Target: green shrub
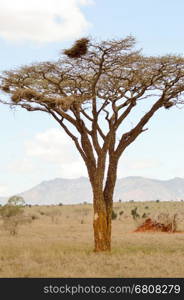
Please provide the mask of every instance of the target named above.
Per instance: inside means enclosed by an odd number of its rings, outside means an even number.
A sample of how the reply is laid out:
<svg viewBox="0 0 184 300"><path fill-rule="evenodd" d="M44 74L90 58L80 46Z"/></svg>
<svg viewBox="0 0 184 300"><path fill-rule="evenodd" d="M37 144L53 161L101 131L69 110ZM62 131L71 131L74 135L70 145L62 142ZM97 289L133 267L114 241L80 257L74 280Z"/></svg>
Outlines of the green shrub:
<svg viewBox="0 0 184 300"><path fill-rule="evenodd" d="M31 219L34 220L38 219L38 216L36 215L31 215Z"/></svg>
<svg viewBox="0 0 184 300"><path fill-rule="evenodd" d="M135 207L135 208L131 210L131 214L134 220L138 219L139 217L140 219L140 216L137 211L137 207Z"/></svg>
<svg viewBox="0 0 184 300"><path fill-rule="evenodd" d="M40 215L45 215L45 212L41 211L40 210Z"/></svg>
<svg viewBox="0 0 184 300"><path fill-rule="evenodd" d="M0 215L4 218L8 218L20 215L23 213L23 206L25 203L22 197L17 196L13 196L11 197L10 197L5 205L0 208Z"/></svg>
<svg viewBox="0 0 184 300"><path fill-rule="evenodd" d="M117 214L113 209L112 211L112 217L111 215L112 220L115 220L117 218Z"/></svg>
<svg viewBox="0 0 184 300"><path fill-rule="evenodd" d="M27 220L26 218L25 220L23 216L24 211L23 207L25 204L24 200L22 197L18 196L14 196L10 197L5 205L0 208L0 215L3 221L3 226L5 230L10 231L8 232L12 235L14 235L18 232L17 231L19 225L24 223L24 220L28 221Z"/></svg>
<svg viewBox="0 0 184 300"><path fill-rule="evenodd" d="M142 218L147 218L148 216L148 214L144 213L143 212Z"/></svg>

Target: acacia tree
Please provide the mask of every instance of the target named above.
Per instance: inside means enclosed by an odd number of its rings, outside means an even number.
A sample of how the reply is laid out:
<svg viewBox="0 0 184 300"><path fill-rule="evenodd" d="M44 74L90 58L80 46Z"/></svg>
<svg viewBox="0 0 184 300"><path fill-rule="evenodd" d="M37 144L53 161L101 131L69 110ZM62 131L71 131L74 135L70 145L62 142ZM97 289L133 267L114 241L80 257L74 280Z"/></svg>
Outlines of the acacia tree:
<svg viewBox="0 0 184 300"><path fill-rule="evenodd" d="M149 57L142 55L140 51L135 50L135 41L133 37L129 36L125 39L96 42L86 39L80 40L70 49L63 53L57 62L45 62L23 67L17 70L4 72L1 76L0 87L7 95L1 102L14 106L19 106L29 111L42 111L51 115L60 125L66 133L73 141L87 168L93 193L94 213L93 225L94 231L95 251L106 251L111 249L111 219L113 203L113 196L117 175L118 162L125 149L142 133L146 130L145 126L152 116L161 108L169 108L180 101L184 90L184 58L177 56ZM135 110L144 100L147 109L133 127L128 129L125 125L128 117L132 118Z"/></svg>

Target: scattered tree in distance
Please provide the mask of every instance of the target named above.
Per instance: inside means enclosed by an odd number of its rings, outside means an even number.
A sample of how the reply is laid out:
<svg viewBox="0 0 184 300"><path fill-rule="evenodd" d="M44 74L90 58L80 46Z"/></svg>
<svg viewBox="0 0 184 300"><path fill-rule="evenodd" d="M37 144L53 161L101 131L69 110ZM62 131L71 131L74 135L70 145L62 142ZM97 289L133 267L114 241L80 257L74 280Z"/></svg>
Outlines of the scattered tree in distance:
<svg viewBox="0 0 184 300"><path fill-rule="evenodd" d="M10 197L5 205L0 208L0 215L3 221L3 227L7 230L8 230L11 235L13 235L17 234L18 227L19 225L24 223L24 220L23 215L24 211L23 207L25 206L25 202L23 198L24 197L13 195L15 196Z"/></svg>

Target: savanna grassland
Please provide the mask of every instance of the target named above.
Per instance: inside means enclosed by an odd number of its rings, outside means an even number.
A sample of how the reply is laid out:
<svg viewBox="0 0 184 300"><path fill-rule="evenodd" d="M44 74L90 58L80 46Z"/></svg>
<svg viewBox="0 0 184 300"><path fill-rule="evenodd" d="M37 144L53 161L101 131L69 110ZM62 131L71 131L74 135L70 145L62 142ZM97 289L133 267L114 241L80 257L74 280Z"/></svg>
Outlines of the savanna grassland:
<svg viewBox="0 0 184 300"><path fill-rule="evenodd" d="M134 202L114 203L114 210L117 215L116 219L112 223L112 253L93 253L92 205L88 204L74 205L50 206L39 206L25 207L25 214L31 217L32 221L20 226L17 234L13 236L0 224L0 277L113 277L184 277L184 202L142 202L138 203ZM180 218L178 222L178 233L153 232L145 233L138 233L133 231L142 223L142 217L145 213L153 216L161 213L167 213L169 214L180 213ZM136 207L140 218L133 219L131 212Z"/></svg>

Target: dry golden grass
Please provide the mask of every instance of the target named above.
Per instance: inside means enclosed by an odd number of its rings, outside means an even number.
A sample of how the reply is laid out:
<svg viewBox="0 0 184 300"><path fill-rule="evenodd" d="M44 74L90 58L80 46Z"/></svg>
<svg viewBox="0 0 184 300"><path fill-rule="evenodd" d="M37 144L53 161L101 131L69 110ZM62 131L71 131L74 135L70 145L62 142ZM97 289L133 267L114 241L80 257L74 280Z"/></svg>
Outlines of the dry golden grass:
<svg viewBox="0 0 184 300"><path fill-rule="evenodd" d="M97 254L93 252L92 209L92 205L81 205L41 207L37 206L30 208L26 206L26 213L37 218L30 224L22 225L19 229L18 235L11 237L1 226L0 235L0 277L106 277L184 277L184 233L133 233L136 225L132 218L130 213L132 208L138 205L138 211L143 212L148 209L153 213L168 211L184 211L184 203L180 202L160 203L148 202L146 203L115 203L115 211L119 212L123 210L124 212L118 219L113 221L112 244L112 254Z"/></svg>

